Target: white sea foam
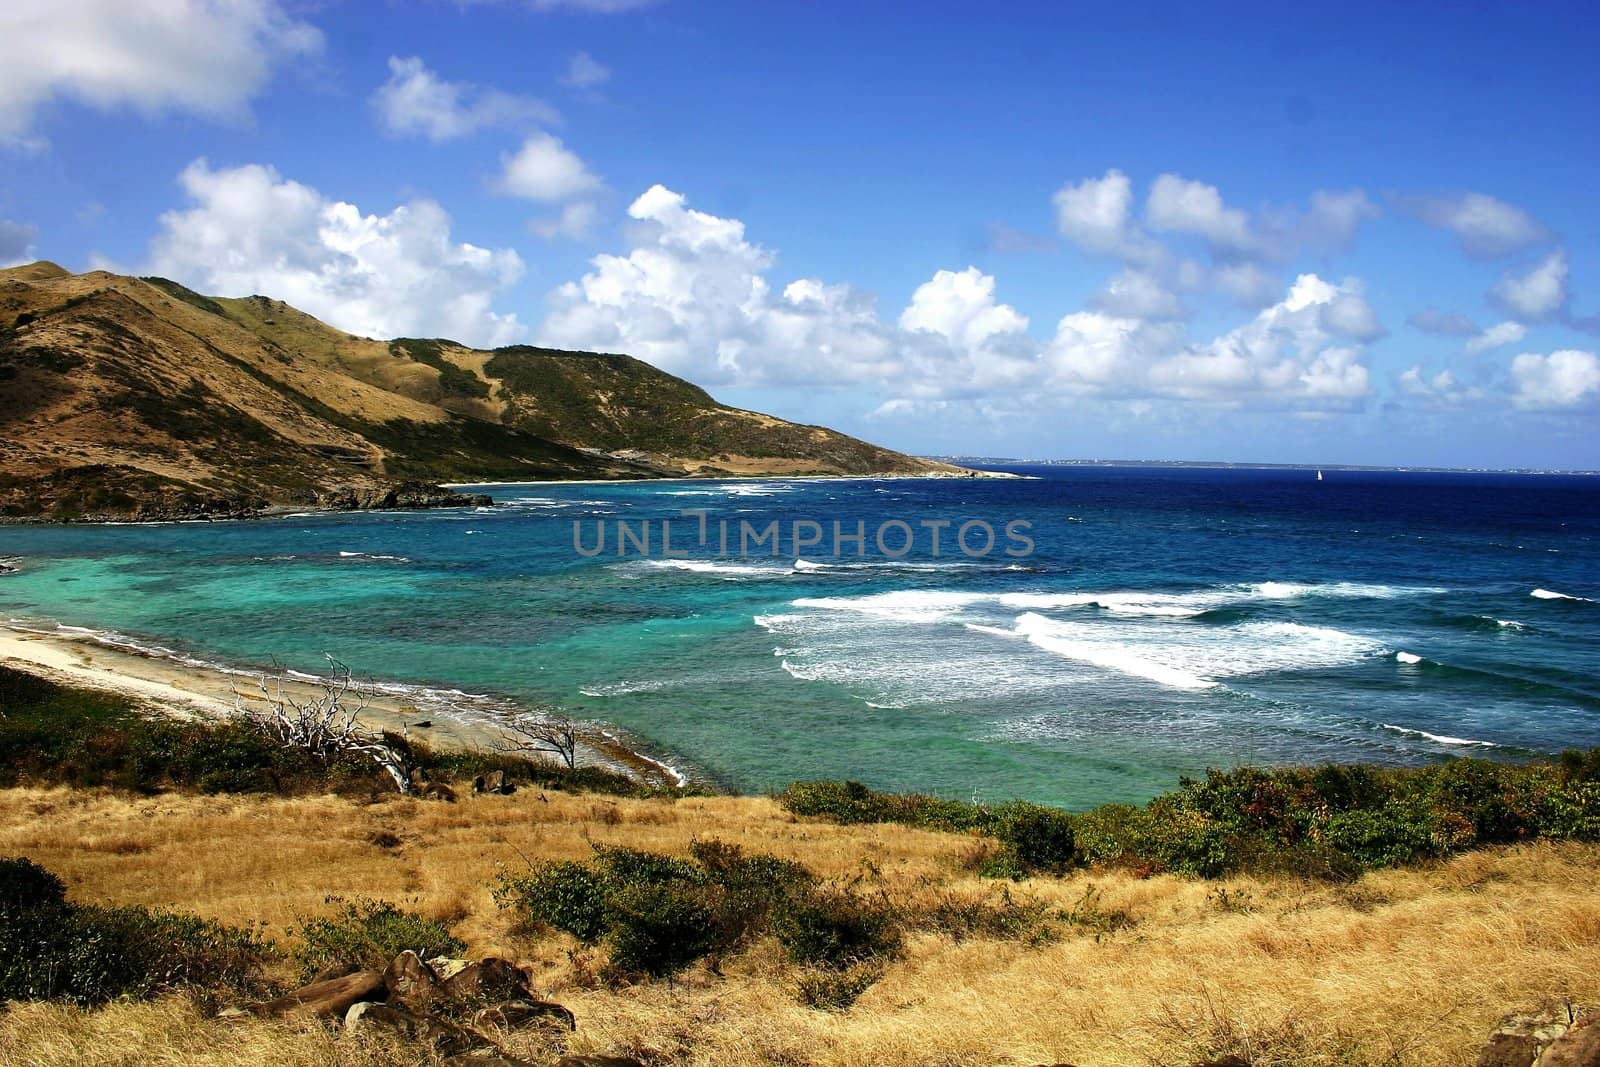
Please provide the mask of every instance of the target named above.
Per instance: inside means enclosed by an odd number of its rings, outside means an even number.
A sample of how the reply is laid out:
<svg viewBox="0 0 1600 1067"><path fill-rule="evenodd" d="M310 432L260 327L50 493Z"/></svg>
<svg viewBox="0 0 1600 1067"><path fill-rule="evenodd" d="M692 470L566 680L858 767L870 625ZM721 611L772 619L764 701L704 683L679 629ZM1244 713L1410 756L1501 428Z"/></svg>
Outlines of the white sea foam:
<svg viewBox="0 0 1600 1067"><path fill-rule="evenodd" d="M1529 595L1534 598L1546 600L1563 600L1585 602L1593 602L1590 598L1571 595L1543 588L1534 588Z"/></svg>
<svg viewBox="0 0 1600 1067"><path fill-rule="evenodd" d="M884 593L853 597L800 598L791 603L796 607L858 613L901 622L929 623L952 619L967 608L993 599L992 594L934 590L897 590Z"/></svg>
<svg viewBox="0 0 1600 1067"><path fill-rule="evenodd" d="M594 698L612 697L659 691L667 687L667 682L658 680L648 680L646 681L624 681L606 684L597 684L579 687L579 693Z"/></svg>
<svg viewBox="0 0 1600 1067"><path fill-rule="evenodd" d="M1384 729L1404 735L1418 737L1439 744L1451 746L1469 746L1498 748L1502 746L1493 742L1439 735L1425 731L1384 723L1379 725Z"/></svg>
<svg viewBox="0 0 1600 1067"><path fill-rule="evenodd" d="M809 573L825 573L833 571L857 572L864 571L901 571L934 573L946 571L1016 569L1015 565L1005 566L968 561L943 561L937 562L888 559L869 559L828 562L797 559L793 570Z"/></svg>
<svg viewBox="0 0 1600 1067"><path fill-rule="evenodd" d="M1408 665L1415 665L1423 662L1423 657L1406 651L1396 651L1395 658L1398 663Z"/></svg>
<svg viewBox="0 0 1600 1067"><path fill-rule="evenodd" d="M1150 657L1127 645L1114 642L1082 639L1071 636L1072 632L1058 622L1033 613L1026 613L1017 619L1013 633L1024 638L1035 646L1063 657L1117 672L1143 678L1171 688L1186 689L1202 689L1216 686L1216 682Z"/></svg>
<svg viewBox="0 0 1600 1067"><path fill-rule="evenodd" d="M775 653L793 678L847 685L873 702L918 704L1092 684L1112 674L1182 690L1205 690L1236 678L1295 671L1339 668L1392 652L1374 639L1328 627L1285 621L1256 620L1206 626L1187 619L1222 604L1239 604L1264 597L1399 595L1432 592L1434 587L1333 585L1293 587L1260 583L1182 592L969 592L958 589L903 589L863 595L804 597L791 601L789 611L756 616L755 623L777 638ZM1038 650L1030 653L971 638L977 634L1010 638Z"/></svg>
<svg viewBox="0 0 1600 1067"><path fill-rule="evenodd" d="M1115 614L1179 618L1195 616L1210 610L1265 600L1272 601L1306 598L1383 599L1437 594L1449 591L1440 587L1416 587L1342 582L1317 584L1267 581L1258 583L1238 583L1185 592L1098 591L1049 593L1014 593L1000 595L999 601L1003 606L1034 610L1094 608Z"/></svg>
<svg viewBox="0 0 1600 1067"><path fill-rule="evenodd" d="M1172 628L1146 624L1061 621L1030 612L1017 617L1010 629L969 623L968 630L1026 639L1035 646L1072 660L1181 689L1209 688L1229 678L1285 671L1329 668L1354 663L1383 649L1377 642L1335 629L1284 622L1253 622L1215 628Z"/></svg>
<svg viewBox="0 0 1600 1067"><path fill-rule="evenodd" d="M646 570L665 570L714 575L729 580L747 580L753 578L786 576L794 573L794 568L783 564L758 564L700 559L675 559L641 559L625 566L641 566Z"/></svg>
<svg viewBox="0 0 1600 1067"><path fill-rule="evenodd" d="M411 562L410 558L399 555L370 553L358 551L341 551L337 554L342 558L358 560L407 563Z"/></svg>

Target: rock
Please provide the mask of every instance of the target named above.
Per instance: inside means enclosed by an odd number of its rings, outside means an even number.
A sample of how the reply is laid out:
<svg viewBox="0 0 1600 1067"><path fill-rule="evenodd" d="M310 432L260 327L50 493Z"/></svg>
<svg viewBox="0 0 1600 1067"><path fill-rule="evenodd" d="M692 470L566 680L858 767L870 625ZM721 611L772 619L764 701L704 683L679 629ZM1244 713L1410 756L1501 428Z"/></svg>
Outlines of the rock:
<svg viewBox="0 0 1600 1067"><path fill-rule="evenodd" d="M417 795L424 798L437 799L447 803L454 803L458 800L456 793L448 786L442 783L429 782L422 785L417 791Z"/></svg>
<svg viewBox="0 0 1600 1067"><path fill-rule="evenodd" d="M465 495L439 485L413 480L407 480L385 488L346 488L322 494L317 501L321 506L335 510L378 510L476 506L487 507L493 504L492 497L484 494Z"/></svg>
<svg viewBox="0 0 1600 1067"><path fill-rule="evenodd" d="M392 1005L377 1003L358 1003L350 1008L345 1017L345 1026L350 1032L379 1031L390 1033L406 1040L427 1046L442 1056L453 1056L493 1044L483 1036L433 1017L413 1013Z"/></svg>
<svg viewBox="0 0 1600 1067"><path fill-rule="evenodd" d="M309 1014L332 1018L343 1017L356 1002L381 999L386 993L383 973L375 971L361 971L343 977L312 983L276 999L251 1005L248 1010L257 1016L280 1016L290 1014Z"/></svg>
<svg viewBox="0 0 1600 1067"><path fill-rule="evenodd" d="M477 962L471 963L438 982L435 997L465 1008L482 1007L507 1001L519 1000L532 1001L537 1000L530 991L524 973L508 961L493 957L487 957Z"/></svg>
<svg viewBox="0 0 1600 1067"><path fill-rule="evenodd" d="M1565 1032L1569 1025L1569 1017L1565 1009L1547 1012L1513 1014L1503 1018L1477 1059L1478 1067L1534 1067L1547 1047Z"/></svg>
<svg viewBox="0 0 1600 1067"><path fill-rule="evenodd" d="M561 1004L547 1001L521 1000L508 1000L479 1010L471 1017L474 1028L485 1029L515 1030L539 1020L548 1019L557 1019L570 1030L576 1030L575 1017L571 1011Z"/></svg>
<svg viewBox="0 0 1600 1067"><path fill-rule="evenodd" d="M1600 1067L1600 1024L1595 1023L1593 1019L1585 1018L1574 1023L1550 1044L1539 1061L1539 1067Z"/></svg>
<svg viewBox="0 0 1600 1067"><path fill-rule="evenodd" d="M505 772L501 770L495 770L476 776L473 780L473 793L478 794L486 794L509 795L515 792L515 785L505 781Z"/></svg>
<svg viewBox="0 0 1600 1067"><path fill-rule="evenodd" d="M413 1012L425 1013L432 1002L438 979L433 971L415 952L408 950L396 956L385 971L383 978L390 1004L401 1006Z"/></svg>
<svg viewBox="0 0 1600 1067"><path fill-rule="evenodd" d="M431 957L426 962L439 982L452 978L472 965L472 961L463 958L441 957Z"/></svg>

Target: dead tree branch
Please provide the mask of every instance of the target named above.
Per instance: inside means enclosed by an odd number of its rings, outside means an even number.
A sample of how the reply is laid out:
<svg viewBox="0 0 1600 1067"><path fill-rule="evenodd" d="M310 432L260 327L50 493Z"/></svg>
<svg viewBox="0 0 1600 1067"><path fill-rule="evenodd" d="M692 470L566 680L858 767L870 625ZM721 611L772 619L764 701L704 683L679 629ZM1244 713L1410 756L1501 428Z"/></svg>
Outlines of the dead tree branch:
<svg viewBox="0 0 1600 1067"><path fill-rule="evenodd" d="M577 726L569 719L562 716L542 716L524 713L513 716L502 724L502 738L494 743L497 751L515 754L537 754L552 755L560 759L569 771L575 769L578 740Z"/></svg>
<svg viewBox="0 0 1600 1067"><path fill-rule="evenodd" d="M407 748L363 727L360 720L368 706L366 690L355 681L349 667L328 654L329 675L319 680L321 694L301 701L285 685L282 670L275 675L261 674L257 683L261 706L246 706L243 695L234 689L236 707L243 718L285 747L303 750L325 764L344 754L366 755L391 777L401 794L411 794L414 789L410 755Z"/></svg>

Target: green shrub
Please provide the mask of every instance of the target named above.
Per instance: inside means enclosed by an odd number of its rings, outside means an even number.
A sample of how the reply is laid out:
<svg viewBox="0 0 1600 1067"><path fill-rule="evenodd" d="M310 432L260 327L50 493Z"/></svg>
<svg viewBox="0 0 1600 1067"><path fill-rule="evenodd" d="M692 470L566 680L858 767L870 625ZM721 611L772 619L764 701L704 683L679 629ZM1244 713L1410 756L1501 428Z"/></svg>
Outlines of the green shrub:
<svg viewBox="0 0 1600 1067"><path fill-rule="evenodd" d="M996 808L990 825L990 832L1005 846L1016 866L1027 872L1039 871L1062 872L1078 863L1073 820L1066 812L1033 804L1016 802Z"/></svg>
<svg viewBox="0 0 1600 1067"><path fill-rule="evenodd" d="M621 885L608 897L610 958L612 966L626 973L644 973L656 978L674 974L722 945L711 897L701 885L691 882L670 881L662 883L634 883Z"/></svg>
<svg viewBox="0 0 1600 1067"><path fill-rule="evenodd" d="M447 926L381 900L329 898L327 902L340 906L335 915L306 920L295 931L301 943L292 952L307 980L318 973L334 971L382 970L402 951L411 950L424 958L455 955L465 950L465 944L451 935Z"/></svg>
<svg viewBox="0 0 1600 1067"><path fill-rule="evenodd" d="M690 854L704 871L707 880L719 891L713 895L713 914L718 930L717 952L744 944L768 929L772 914L813 883L813 875L800 864L765 855L749 855L737 846L710 838L691 842Z"/></svg>
<svg viewBox="0 0 1600 1067"><path fill-rule="evenodd" d="M602 941L608 946L611 968L617 975L642 974L664 978L702 958L719 956L741 946L770 929L778 914L785 913L814 885L814 877L803 866L769 856L747 855L739 847L714 840L694 841L687 859L623 848L596 846L594 858L587 863L564 862L540 865L521 877L502 875L493 894L502 908L514 909L529 926L562 930L591 945Z"/></svg>
<svg viewBox="0 0 1600 1067"><path fill-rule="evenodd" d="M773 917L774 933L794 961L839 969L895 953L900 943L898 924L892 909L882 900L868 899L837 885L816 885Z"/></svg>
<svg viewBox="0 0 1600 1067"><path fill-rule="evenodd" d="M544 865L534 869L529 875L513 879L503 874L493 894L501 907L518 907L524 922L537 927L549 927L566 932L586 943L594 943L604 935L606 928L606 895L599 875L585 865L569 861Z"/></svg>
<svg viewBox="0 0 1600 1067"><path fill-rule="evenodd" d="M60 879L27 859L0 859L0 1000L59 999L92 1006L123 996L141 997L184 987L222 988L241 992L254 986L272 946L251 931L227 927L197 917L135 907L110 908L67 903Z"/></svg>
<svg viewBox="0 0 1600 1067"><path fill-rule="evenodd" d="M1462 758L1427 767L1395 769L1332 765L1310 768L1214 770L1140 806L1113 804L1075 815L1023 803L990 807L932 798L877 793L855 782L803 782L786 789L778 798L791 812L849 822L885 821L977 832L997 839L1001 848L978 855L978 870L987 876L1018 878L1080 864L1124 866L1141 873L1170 872L1208 878L1246 871L1344 881L1365 870L1442 857L1476 846L1546 838L1600 841L1600 749L1564 752L1556 761L1517 764Z"/></svg>
<svg viewBox="0 0 1600 1067"><path fill-rule="evenodd" d="M13 914L40 908L57 909L65 906L65 886L61 879L45 868L24 857L0 859L0 913Z"/></svg>
<svg viewBox="0 0 1600 1067"><path fill-rule="evenodd" d="M1385 868L1413 862L1433 854L1435 849L1433 824L1428 812L1392 803L1384 808L1339 812L1329 817L1323 825L1323 836L1330 847L1350 858L1358 869Z"/></svg>

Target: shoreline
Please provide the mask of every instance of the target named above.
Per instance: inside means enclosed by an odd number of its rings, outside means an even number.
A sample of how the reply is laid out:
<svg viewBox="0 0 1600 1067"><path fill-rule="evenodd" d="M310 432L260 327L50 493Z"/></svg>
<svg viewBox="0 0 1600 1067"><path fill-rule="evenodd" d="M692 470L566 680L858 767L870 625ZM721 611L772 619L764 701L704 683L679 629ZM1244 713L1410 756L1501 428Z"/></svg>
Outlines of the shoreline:
<svg viewBox="0 0 1600 1067"><path fill-rule="evenodd" d="M464 509L484 506L463 502L413 507L331 507L312 504L268 504L248 514L208 515L185 514L159 518L91 517L76 519L57 519L34 515L0 515L0 526L142 526L227 523L358 514L399 513ZM704 475L695 474L588 479L544 479L509 481L460 481L435 483L442 489L489 488L520 486L605 485L645 483L793 480L846 481L1017 479L1032 480L1029 476L964 467L965 473L929 472L918 474L888 472L867 474L780 473Z"/></svg>
<svg viewBox="0 0 1600 1067"><path fill-rule="evenodd" d="M811 473L789 474L771 473L763 474L675 475L652 477L597 479L547 479L504 481L466 481L437 483L445 488L454 489L484 487L632 484L636 483L750 481L778 481L803 480L835 482L840 481L897 481L999 479L1028 479L1024 476L1007 472L989 471L977 468L963 468L967 473L928 472L919 474L885 472L865 474L823 474Z"/></svg>
<svg viewBox="0 0 1600 1067"><path fill-rule="evenodd" d="M95 630L58 625L55 631L34 628L13 619L0 623L0 661L60 683L112 692L158 708L163 713L191 719L216 719L235 716L239 708L263 705L258 682L264 672L201 662L185 662L156 650L113 644ZM436 748L493 752L501 734L489 722L476 722L446 706L428 707L418 699L426 696L442 706L453 696L472 700L471 694L368 680L358 686L366 700L360 718L371 728L402 733ZM648 786L680 788L694 781L685 772L630 745L613 728L579 724L578 766L598 766L625 774ZM317 677L285 669L280 672L285 695L301 701L322 694Z"/></svg>

